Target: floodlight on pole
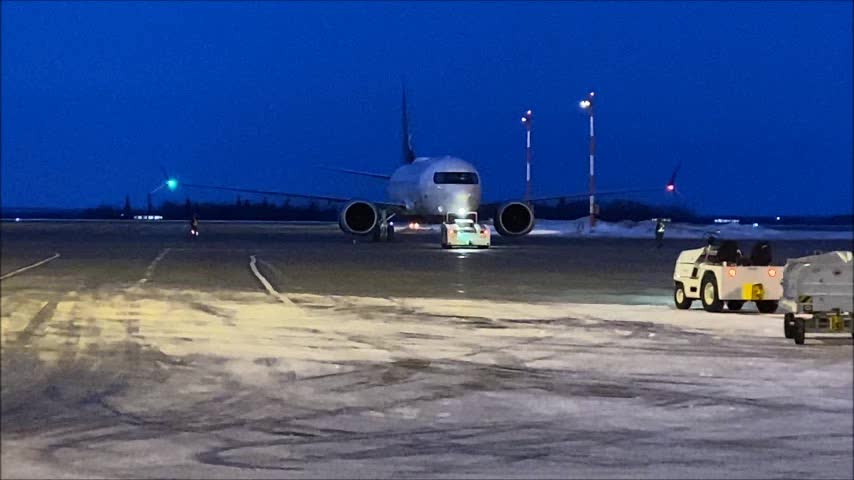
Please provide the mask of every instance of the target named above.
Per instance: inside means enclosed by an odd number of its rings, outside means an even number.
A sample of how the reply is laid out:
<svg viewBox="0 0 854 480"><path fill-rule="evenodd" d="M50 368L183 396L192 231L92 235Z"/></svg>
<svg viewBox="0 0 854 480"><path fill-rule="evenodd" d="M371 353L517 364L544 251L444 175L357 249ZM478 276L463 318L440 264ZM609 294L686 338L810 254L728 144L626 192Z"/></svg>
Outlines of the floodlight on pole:
<svg viewBox="0 0 854 480"><path fill-rule="evenodd" d="M594 123L594 104L593 102L595 93L591 90L587 97L579 102L581 108L588 112L589 118L589 220L591 229L595 226L596 220L595 185L595 146Z"/></svg>
<svg viewBox="0 0 854 480"><path fill-rule="evenodd" d="M531 137L532 129L532 110L528 109L525 113L521 120L526 130L526 177L525 193L524 200L526 203L530 202L531 194L531 173L532 151Z"/></svg>

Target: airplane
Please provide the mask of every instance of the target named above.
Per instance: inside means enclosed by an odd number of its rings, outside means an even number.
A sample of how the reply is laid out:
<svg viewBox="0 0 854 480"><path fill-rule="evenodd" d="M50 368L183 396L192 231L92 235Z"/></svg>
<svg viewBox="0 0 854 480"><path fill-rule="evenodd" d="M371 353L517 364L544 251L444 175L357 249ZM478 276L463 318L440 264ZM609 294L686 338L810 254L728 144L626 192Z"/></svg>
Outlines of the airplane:
<svg viewBox="0 0 854 480"><path fill-rule="evenodd" d="M343 207L339 210L338 225L344 233L362 236L372 235L374 240L391 240L394 230L392 219L396 216L418 219L422 223L439 223L450 213L461 217L482 207L494 207L493 226L499 234L506 237L521 237L531 232L535 226L534 203L552 200L587 197L587 193L535 198L528 201L511 200L481 204L481 180L477 169L470 163L455 156L423 157L417 156L411 142L405 87L402 93L402 140L401 165L390 175L339 168L322 167L327 169L352 175L368 177L387 181L387 201L373 201L335 196L315 195L187 183L183 183L184 187L312 199L343 203ZM596 196L655 190L659 189L641 188L600 192ZM666 192L675 192L675 178L678 166L666 187ZM171 190L176 190L178 183L176 179L167 177L165 184Z"/></svg>

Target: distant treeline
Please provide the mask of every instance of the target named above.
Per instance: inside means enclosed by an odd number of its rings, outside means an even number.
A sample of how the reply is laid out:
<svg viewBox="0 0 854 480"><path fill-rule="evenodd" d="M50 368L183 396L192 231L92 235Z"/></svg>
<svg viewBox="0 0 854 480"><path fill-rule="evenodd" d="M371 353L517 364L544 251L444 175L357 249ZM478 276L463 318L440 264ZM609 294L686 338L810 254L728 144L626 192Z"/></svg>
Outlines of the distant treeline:
<svg viewBox="0 0 854 480"><path fill-rule="evenodd" d="M238 198L234 203L213 203L209 202L197 203L188 199L182 204L166 202L156 209L157 213L168 219L189 219L194 213L202 219L221 220L255 220L278 221L336 221L338 213L339 206L333 203L325 202L312 202L307 205L293 205L287 200L278 204L265 200L253 203L248 200Z"/></svg>
<svg viewBox="0 0 854 480"><path fill-rule="evenodd" d="M131 219L136 215L161 215L165 219L177 220L188 219L195 213L203 220L255 220L278 221L336 221L340 204L323 201L304 204L293 204L287 199L276 204L265 199L255 202L237 197L236 201L227 203L195 202L188 198L183 203L169 202L141 209L132 207L128 198L122 207L107 205L85 209L48 209L2 208L2 218L101 219ZM717 218L738 219L743 223L781 224L854 225L854 215L818 216L801 216L783 217L777 221L775 217L761 216L727 215L714 216L697 214L682 206L660 206L625 200L602 201L599 207L599 218L606 221L632 220L637 221L659 218L668 218L675 222L710 224ZM570 202L561 201L548 204L537 204L534 209L537 219L576 219L588 215L588 201ZM482 217L491 218L494 213L494 207L484 207L479 211Z"/></svg>
<svg viewBox="0 0 854 480"><path fill-rule="evenodd" d="M141 209L132 207L128 199L122 208L110 205L102 205L92 208L80 209L2 208L2 218L16 218L83 219L132 219L138 215L159 215L166 219L173 220L190 219L194 213L202 219L215 220L258 220L281 221L336 221L339 206L326 202L312 202L306 205L295 205L286 200L278 204L267 201L253 202L238 197L236 201L231 203L195 202L188 198L182 203L166 201L162 204Z"/></svg>

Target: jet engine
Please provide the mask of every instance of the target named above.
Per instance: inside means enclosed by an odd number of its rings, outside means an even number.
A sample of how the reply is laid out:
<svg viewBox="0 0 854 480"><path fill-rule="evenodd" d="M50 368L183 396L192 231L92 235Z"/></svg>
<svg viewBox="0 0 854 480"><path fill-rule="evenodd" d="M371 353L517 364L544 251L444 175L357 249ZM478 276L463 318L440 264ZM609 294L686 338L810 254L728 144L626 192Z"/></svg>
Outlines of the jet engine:
<svg viewBox="0 0 854 480"><path fill-rule="evenodd" d="M530 206L521 202L508 202L498 207L494 220L494 226L497 232L503 236L508 236L513 237L526 235L533 229L535 221L534 213Z"/></svg>
<svg viewBox="0 0 854 480"><path fill-rule="evenodd" d="M366 235L372 232L379 219L379 213L376 207L371 203L365 201L355 200L346 204L341 210L339 214L339 225L342 231L352 234L361 235Z"/></svg>

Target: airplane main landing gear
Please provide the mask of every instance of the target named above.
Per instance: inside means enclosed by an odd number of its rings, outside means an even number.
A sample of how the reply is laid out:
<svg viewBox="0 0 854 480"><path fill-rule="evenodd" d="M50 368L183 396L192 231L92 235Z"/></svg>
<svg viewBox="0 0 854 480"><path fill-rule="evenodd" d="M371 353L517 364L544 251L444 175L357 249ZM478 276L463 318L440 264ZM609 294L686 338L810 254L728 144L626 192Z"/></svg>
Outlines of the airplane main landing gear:
<svg viewBox="0 0 854 480"><path fill-rule="evenodd" d="M372 233L372 240L376 242L382 241L384 240L390 242L394 240L394 224L391 220L395 214L389 216L385 210L380 210L380 217Z"/></svg>

